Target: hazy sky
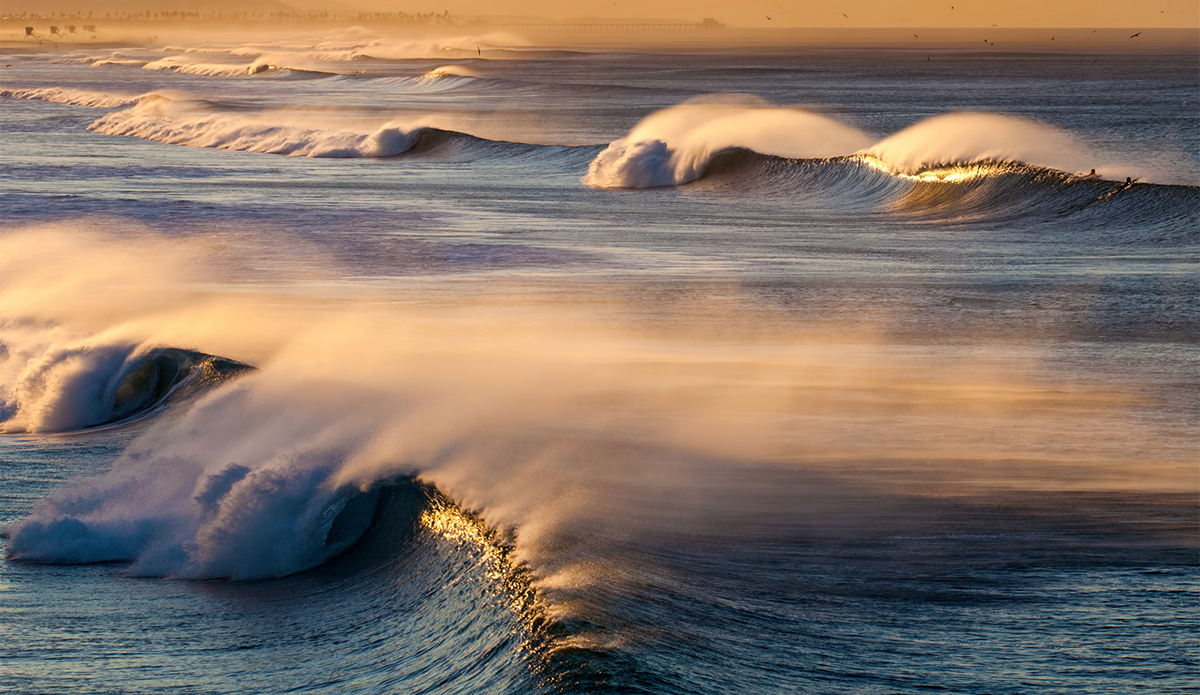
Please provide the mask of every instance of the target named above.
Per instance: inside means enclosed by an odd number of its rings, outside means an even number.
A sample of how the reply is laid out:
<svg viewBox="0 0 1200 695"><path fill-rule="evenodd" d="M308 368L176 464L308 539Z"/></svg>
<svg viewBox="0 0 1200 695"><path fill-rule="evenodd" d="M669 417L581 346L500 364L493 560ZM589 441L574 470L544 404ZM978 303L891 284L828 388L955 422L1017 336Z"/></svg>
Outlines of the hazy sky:
<svg viewBox="0 0 1200 695"><path fill-rule="evenodd" d="M345 4L389 11L408 9L423 11L448 9L455 14L524 14L560 18L588 16L611 17L652 17L698 19L709 16L739 26L837 26L872 27L907 26L988 27L994 24L1015 27L1200 27L1200 3L1195 0L909 0L890 2L871 0L576 0L564 3L559 0L411 0L399 3L394 0L342 0Z"/></svg>
<svg viewBox="0 0 1200 695"><path fill-rule="evenodd" d="M201 11L275 11L284 2L304 10L441 12L445 9L458 16L534 16L558 19L589 17L614 18L650 18L698 20L709 16L731 25L747 27L987 27L1063 27L1200 28L1200 0L908 0L889 2L874 0L571 0L372 0L162 0L4 0L5 12L95 11L98 17L106 12L182 10Z"/></svg>

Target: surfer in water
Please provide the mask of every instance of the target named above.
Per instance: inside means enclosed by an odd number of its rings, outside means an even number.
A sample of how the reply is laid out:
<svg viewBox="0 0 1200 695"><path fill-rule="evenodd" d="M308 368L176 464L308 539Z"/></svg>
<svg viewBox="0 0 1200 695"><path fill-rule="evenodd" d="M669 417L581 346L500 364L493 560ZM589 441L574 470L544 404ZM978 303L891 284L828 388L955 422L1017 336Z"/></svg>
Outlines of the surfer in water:
<svg viewBox="0 0 1200 695"><path fill-rule="evenodd" d="M1118 194L1131 189L1137 180L1131 177L1127 177L1125 181L1121 183L1101 196L1098 200L1102 201L1106 201L1111 199Z"/></svg>

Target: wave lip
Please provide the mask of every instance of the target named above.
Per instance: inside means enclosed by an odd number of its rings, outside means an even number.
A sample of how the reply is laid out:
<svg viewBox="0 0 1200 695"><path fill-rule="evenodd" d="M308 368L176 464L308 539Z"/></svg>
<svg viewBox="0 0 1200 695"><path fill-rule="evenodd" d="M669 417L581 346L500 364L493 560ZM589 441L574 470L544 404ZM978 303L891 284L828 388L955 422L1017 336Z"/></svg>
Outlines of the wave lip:
<svg viewBox="0 0 1200 695"><path fill-rule="evenodd" d="M0 403L0 433L62 433L128 423L156 413L171 403L187 400L253 368L242 363L194 351L169 348L138 350L130 345L74 346L54 350L23 373L11 403Z"/></svg>
<svg viewBox="0 0 1200 695"><path fill-rule="evenodd" d="M595 188L642 188L680 185L701 178L715 156L736 149L746 149L763 154L802 159L817 159L846 154L867 146L871 140L862 132L826 117L799 109L769 106L758 102L739 104L692 102L669 108L651 115L635 126L625 138L612 143L593 160L582 183Z"/></svg>
<svg viewBox="0 0 1200 695"><path fill-rule="evenodd" d="M479 73L467 66L456 64L449 64L430 70L417 79L433 79L447 77L455 77L476 78L480 77Z"/></svg>
<svg viewBox="0 0 1200 695"><path fill-rule="evenodd" d="M999 114L972 112L958 112L927 118L859 152L885 164L890 173L913 176L949 166L992 162L1017 163L1072 173L1096 168L1083 147L1068 133L1043 123Z"/></svg>
<svg viewBox="0 0 1200 695"><path fill-rule="evenodd" d="M103 58L92 61L91 66L94 67L117 66L130 66L142 68L151 60L127 57L110 56L112 57Z"/></svg>

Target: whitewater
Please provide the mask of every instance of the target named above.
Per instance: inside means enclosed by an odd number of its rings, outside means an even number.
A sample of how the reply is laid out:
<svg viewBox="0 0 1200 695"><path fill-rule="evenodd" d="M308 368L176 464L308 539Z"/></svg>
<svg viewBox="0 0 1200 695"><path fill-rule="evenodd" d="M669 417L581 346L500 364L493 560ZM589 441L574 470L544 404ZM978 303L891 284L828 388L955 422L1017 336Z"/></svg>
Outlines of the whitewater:
<svg viewBox="0 0 1200 695"><path fill-rule="evenodd" d="M542 45L504 31L404 38L360 28L270 37L180 35L156 44L8 51L0 91L0 497L2 692L645 693L1187 692L1199 674L1198 567L1200 144L1200 66L1194 52L1100 55L908 51L891 48L610 50Z"/></svg>

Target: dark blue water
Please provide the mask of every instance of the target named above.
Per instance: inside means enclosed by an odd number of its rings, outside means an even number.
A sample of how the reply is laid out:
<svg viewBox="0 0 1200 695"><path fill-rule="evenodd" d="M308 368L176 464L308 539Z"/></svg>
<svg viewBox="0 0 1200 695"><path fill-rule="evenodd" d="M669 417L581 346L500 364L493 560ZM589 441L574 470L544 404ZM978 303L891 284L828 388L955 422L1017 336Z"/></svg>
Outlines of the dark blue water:
<svg viewBox="0 0 1200 695"><path fill-rule="evenodd" d="M1195 55L914 54L867 49L678 56L515 49L490 54L349 36L290 38L249 50L221 44L11 55L4 71L0 179L0 522L7 559L0 565L0 692L857 693L1187 693L1197 678L1200 417L1196 262L1200 227L1200 73Z"/></svg>

